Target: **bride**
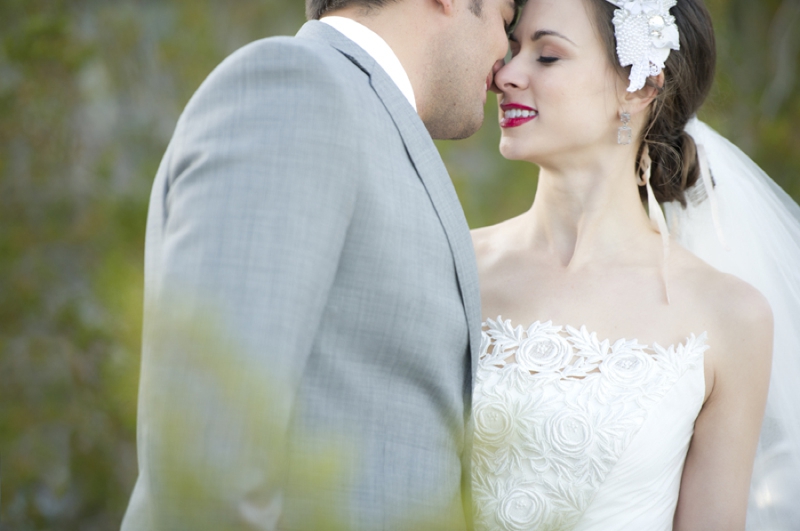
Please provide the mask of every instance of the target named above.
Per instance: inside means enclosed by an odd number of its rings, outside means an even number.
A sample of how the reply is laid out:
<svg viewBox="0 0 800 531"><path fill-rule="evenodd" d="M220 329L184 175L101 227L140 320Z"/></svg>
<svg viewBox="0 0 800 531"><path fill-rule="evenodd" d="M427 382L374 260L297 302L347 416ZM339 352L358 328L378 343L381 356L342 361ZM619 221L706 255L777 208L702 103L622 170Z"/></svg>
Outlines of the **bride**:
<svg viewBox="0 0 800 531"><path fill-rule="evenodd" d="M797 377L797 325L798 275L789 263L772 270L756 252L774 240L798 253L797 209L746 157L693 117L711 88L716 60L711 20L701 0L529 0L511 37L512 57L495 75L501 110L501 151L505 158L528 161L541 168L533 207L519 217L472 232L480 272L484 332L474 398L473 492L478 530L734 530L768 523L758 509L788 491L778 476L798 450L782 444L797 438L797 406L774 389L782 375L770 376L775 328L775 372ZM737 232L737 220L758 231L774 212L789 212L792 235ZM737 194L736 173L747 173L753 187ZM794 307L778 301L788 291ZM769 392L768 422L761 432ZM765 435L769 423L778 443Z"/></svg>

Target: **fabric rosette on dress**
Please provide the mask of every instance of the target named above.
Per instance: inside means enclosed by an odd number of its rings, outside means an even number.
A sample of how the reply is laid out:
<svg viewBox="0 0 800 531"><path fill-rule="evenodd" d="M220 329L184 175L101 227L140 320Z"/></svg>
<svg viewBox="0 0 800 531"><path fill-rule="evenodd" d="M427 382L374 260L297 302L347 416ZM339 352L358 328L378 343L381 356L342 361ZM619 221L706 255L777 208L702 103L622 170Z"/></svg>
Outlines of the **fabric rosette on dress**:
<svg viewBox="0 0 800 531"><path fill-rule="evenodd" d="M474 405L475 441L473 452L473 485L478 530L569 529L577 522L645 421L649 412L689 370L697 371L701 380L705 337L692 337L684 344L665 349L658 346L646 347L635 341L602 341L586 330L537 322L526 329L499 318L486 322L476 380ZM695 407L701 407L702 396L697 396Z"/></svg>

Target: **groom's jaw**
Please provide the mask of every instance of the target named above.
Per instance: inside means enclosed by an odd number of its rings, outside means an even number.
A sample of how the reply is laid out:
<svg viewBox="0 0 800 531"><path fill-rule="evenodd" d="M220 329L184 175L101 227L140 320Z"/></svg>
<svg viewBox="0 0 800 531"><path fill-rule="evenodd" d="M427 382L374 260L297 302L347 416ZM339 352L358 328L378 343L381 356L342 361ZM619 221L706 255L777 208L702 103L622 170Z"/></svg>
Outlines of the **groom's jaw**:
<svg viewBox="0 0 800 531"><path fill-rule="evenodd" d="M519 104L513 103L509 103L500 105L503 115L499 125L504 128L508 128L517 127L533 120L538 116L538 111L533 108Z"/></svg>

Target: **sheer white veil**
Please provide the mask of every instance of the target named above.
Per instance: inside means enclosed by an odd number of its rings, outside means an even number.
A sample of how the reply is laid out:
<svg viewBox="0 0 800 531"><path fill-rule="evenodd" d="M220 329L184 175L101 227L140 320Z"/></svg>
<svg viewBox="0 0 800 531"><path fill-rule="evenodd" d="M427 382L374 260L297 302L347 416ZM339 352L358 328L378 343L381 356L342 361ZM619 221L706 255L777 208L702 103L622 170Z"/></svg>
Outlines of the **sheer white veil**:
<svg viewBox="0 0 800 531"><path fill-rule="evenodd" d="M714 181L714 207L702 179L689 191L689 206L684 210L679 203L665 204L664 209L676 241L719 270L735 275L757 288L769 301L775 317L775 337L772 374L767 407L754 469L747 520L747 531L800 530L800 207L745 154L707 125L694 118L685 129L705 151ZM718 210L718 225L714 220L714 209ZM718 228L724 236L724 242L718 234Z"/></svg>

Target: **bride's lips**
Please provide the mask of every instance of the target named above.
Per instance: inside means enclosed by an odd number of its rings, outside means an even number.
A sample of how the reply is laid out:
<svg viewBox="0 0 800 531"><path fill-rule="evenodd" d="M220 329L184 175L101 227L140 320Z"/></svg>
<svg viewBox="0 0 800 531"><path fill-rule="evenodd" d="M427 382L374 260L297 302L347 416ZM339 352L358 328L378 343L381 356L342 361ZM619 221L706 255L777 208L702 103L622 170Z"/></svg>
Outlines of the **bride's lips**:
<svg viewBox="0 0 800 531"><path fill-rule="evenodd" d="M500 126L503 128L511 128L520 126L535 119L538 115L538 111L536 109L526 106L514 103L510 103L506 104L501 104L500 107L503 112L503 116L500 121Z"/></svg>

